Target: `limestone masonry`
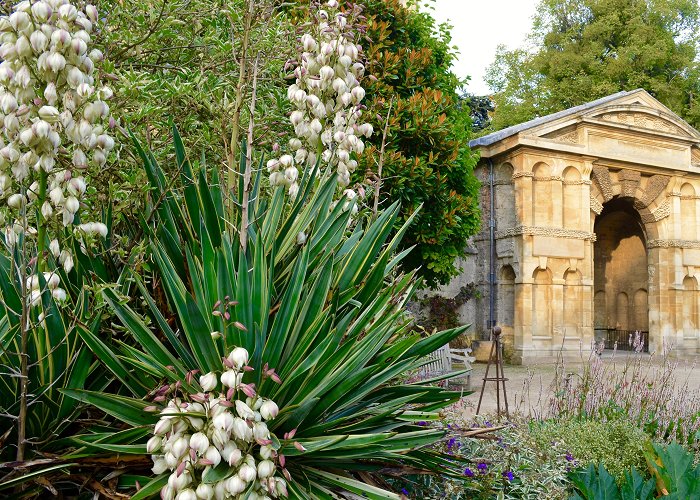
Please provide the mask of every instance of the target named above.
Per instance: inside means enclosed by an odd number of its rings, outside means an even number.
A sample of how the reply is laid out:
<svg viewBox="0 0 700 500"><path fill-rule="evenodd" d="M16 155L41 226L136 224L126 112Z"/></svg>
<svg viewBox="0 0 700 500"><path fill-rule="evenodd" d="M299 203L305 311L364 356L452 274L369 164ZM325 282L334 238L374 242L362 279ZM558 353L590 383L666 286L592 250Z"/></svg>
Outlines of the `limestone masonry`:
<svg viewBox="0 0 700 500"><path fill-rule="evenodd" d="M566 356L578 356L581 345L587 351L594 339L629 348L629 337L638 331L652 353L671 346L672 352L680 356L696 355L699 346L700 258L700 134L642 89L618 94L481 137L470 144L482 156L475 172L481 183L482 231L473 239L473 254L463 262L464 273L442 292L454 295L464 283L477 282L482 297L467 303L461 312L462 320L473 324L478 337L488 334L489 318L502 327L516 363L555 358L562 348ZM493 314L489 313L491 282L495 291ZM491 238L491 192L494 199L494 226Z"/></svg>

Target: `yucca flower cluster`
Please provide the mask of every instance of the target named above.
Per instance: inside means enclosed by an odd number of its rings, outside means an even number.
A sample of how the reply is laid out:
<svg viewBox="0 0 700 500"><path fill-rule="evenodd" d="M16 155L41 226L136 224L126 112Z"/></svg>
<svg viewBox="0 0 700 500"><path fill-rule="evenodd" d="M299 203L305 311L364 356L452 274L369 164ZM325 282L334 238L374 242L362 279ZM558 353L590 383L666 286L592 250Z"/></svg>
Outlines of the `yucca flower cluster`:
<svg viewBox="0 0 700 500"><path fill-rule="evenodd" d="M283 477L277 476L279 470L288 478L289 474L284 467L285 457L277 453L274 444L276 440L265 423L277 417L279 410L274 401L257 396L254 385L242 382L246 373L253 370L248 365L248 353L244 348L236 347L223 359L222 374L208 373L198 379L203 392L176 397L168 401L154 429L154 436L147 442L147 451L152 454L154 474L171 471L167 484L161 491L161 498L182 500L243 498L258 499L288 497L287 482ZM226 472L212 475L212 469L223 466ZM263 376L277 378L273 370L266 370Z"/></svg>
<svg viewBox="0 0 700 500"><path fill-rule="evenodd" d="M6 226L4 233L6 246L13 246L21 234L26 237L51 240L47 249L68 273L73 268L73 257L60 238L64 227L69 228L84 245L86 237L107 236L107 226L98 222L87 222L74 225L87 189L85 174L90 167L103 167L116 144L108 131L115 126L107 103L113 92L100 82L96 67L103 59L103 54L97 49L90 50L91 34L98 19L97 9L89 4L80 9L67 0L25 0L15 5L10 15L0 17L0 200L0 224ZM44 248L44 241L37 241L38 249Z"/></svg>
<svg viewBox="0 0 700 500"><path fill-rule="evenodd" d="M366 93L360 84L365 68L361 61L361 47L356 43L353 28L355 11L347 13L341 12L337 0L330 0L316 14L317 22L313 25L312 30L301 37L301 56L294 71L295 81L288 89L287 95L294 108L290 118L296 136L289 141L290 153L267 162L271 185L286 185L291 196L295 197L298 191L299 167L315 165L320 156L322 163L336 170L340 185L345 187L349 186L351 173L358 167L354 155L362 154L364 147L363 137L370 137L373 131L372 124L361 123L362 111L361 103Z"/></svg>

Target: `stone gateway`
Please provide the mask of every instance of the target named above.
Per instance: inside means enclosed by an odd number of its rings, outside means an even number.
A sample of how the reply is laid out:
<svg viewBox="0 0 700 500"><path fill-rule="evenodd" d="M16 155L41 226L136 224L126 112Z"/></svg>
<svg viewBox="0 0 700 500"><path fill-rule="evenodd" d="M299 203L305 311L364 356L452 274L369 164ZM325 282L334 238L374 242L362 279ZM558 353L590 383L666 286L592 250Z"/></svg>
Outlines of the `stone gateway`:
<svg viewBox="0 0 700 500"><path fill-rule="evenodd" d="M587 351L593 341L606 341L606 346L631 349L630 342L652 352L670 348L677 355L695 355L699 349L700 266L700 134L644 90L624 92L496 132L472 141L470 146L482 155L475 172L481 183L482 231L474 238L475 254L464 263L465 273L445 291L457 288L459 283L476 282L481 295L462 312L463 319L473 324L477 335L488 335L490 323L501 326L515 362L554 359L562 350L566 357L578 357L581 347Z"/></svg>

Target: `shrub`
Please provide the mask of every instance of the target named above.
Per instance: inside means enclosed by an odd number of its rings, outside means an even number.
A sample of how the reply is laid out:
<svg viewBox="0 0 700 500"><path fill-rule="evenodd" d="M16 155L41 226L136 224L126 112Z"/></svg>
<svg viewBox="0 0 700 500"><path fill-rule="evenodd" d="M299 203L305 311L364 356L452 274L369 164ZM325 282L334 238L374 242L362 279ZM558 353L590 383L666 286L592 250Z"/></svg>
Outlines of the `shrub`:
<svg viewBox="0 0 700 500"><path fill-rule="evenodd" d="M458 482L449 478L429 476L407 476L394 483L407 491L411 498L446 498L458 500L480 498L502 498L506 499L545 498L554 500L567 498L569 483L567 474L573 467L572 462L567 459L566 451L559 445L548 443L543 446L531 437L526 421L517 421L496 432L497 440L466 438L462 429L452 424L448 426L448 433L439 444L440 449L451 456L467 461L467 465L462 472L464 478Z"/></svg>
<svg viewBox="0 0 700 500"><path fill-rule="evenodd" d="M590 463L600 463L619 481L623 480L624 472L633 466L643 471L645 466L644 447L648 439L647 435L632 423L626 420L597 421L589 420L568 419L531 423L530 428L531 436L539 449L543 449L556 443L557 448L564 451L571 462L577 466L584 466Z"/></svg>

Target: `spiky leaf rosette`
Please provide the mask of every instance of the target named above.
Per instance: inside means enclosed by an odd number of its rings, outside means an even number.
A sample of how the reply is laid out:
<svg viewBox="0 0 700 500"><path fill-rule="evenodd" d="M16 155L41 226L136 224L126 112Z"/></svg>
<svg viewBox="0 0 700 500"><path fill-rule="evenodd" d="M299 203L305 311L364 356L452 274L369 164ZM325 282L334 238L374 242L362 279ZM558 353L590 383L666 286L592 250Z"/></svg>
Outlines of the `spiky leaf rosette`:
<svg viewBox="0 0 700 500"><path fill-rule="evenodd" d="M159 308L141 277L133 276L144 297L150 318L143 318L113 289L103 294L137 346L118 348L100 358L132 395L117 406L104 394L82 391L66 391L70 395L97 406L129 425L152 425L156 421L144 411L153 395L151 388L173 383L190 392L203 390L190 375L194 369L206 374L221 368L221 358L236 345L249 351L251 371L244 372L241 383L254 385L258 395L279 405L279 416L268 424L270 432L283 438L273 443L275 454L286 457L289 495L296 498L332 498L337 491L352 492L374 498L399 498L392 493L361 479L386 468L459 474L459 465L430 448L444 432L417 423L439 419L438 411L457 400L460 395L435 386L400 382L402 375L425 364L425 356L464 331L464 327L423 338L411 332L403 308L417 286L412 274L396 274L396 266L406 253L394 254L406 227L389 239L400 208L395 204L364 228L359 225L348 231L352 208L332 201L337 187L336 175L314 175L307 171L300 181L300 193L290 206L284 188L279 187L270 200L259 202L257 181L248 206L255 222L249 228L247 251L242 251L236 233L230 234L216 172L207 180L204 168L195 176L175 130L176 157L183 184L173 191L152 156L141 150L154 193L156 220L149 228L153 255L171 312ZM141 495L163 485L164 478L158 478ZM273 377L269 367L277 367Z"/></svg>

